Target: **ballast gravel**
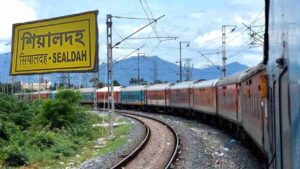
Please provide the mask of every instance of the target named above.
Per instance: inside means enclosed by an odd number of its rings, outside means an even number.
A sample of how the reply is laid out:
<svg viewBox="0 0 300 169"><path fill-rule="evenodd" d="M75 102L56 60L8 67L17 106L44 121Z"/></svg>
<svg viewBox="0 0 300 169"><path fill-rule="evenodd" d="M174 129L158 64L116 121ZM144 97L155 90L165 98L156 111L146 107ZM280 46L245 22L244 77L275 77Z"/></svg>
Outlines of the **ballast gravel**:
<svg viewBox="0 0 300 169"><path fill-rule="evenodd" d="M185 118L159 114L138 112L138 114L142 114L156 118L172 126L174 130L178 133L181 142L179 152L176 160L173 165L173 168L180 169L215 169L213 168L222 169L261 169L264 167L261 163L250 150L246 148L238 141L236 139L220 130L205 124L199 122L195 120L189 120Z"/></svg>
<svg viewBox="0 0 300 169"><path fill-rule="evenodd" d="M128 142L120 147L119 149L113 152L110 152L104 155L97 157L91 159L86 161L76 168L85 169L106 169L110 168L118 162L123 158L132 152L135 148L139 146L145 136L145 127L138 121L128 118L129 120L133 125L133 127L128 136ZM122 118L126 118L128 117L124 117Z"/></svg>

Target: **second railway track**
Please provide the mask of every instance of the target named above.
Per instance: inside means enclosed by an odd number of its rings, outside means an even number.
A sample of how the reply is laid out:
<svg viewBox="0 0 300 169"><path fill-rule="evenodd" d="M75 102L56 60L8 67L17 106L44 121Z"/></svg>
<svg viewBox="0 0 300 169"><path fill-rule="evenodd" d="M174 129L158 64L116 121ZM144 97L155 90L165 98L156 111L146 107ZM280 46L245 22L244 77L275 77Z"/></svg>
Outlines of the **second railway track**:
<svg viewBox="0 0 300 169"><path fill-rule="evenodd" d="M138 148L137 148L131 153L123 159L118 163L112 167L113 169L122 168L130 169L133 168L135 169L140 168L142 169L147 168L153 168L157 169L170 168L178 150L179 140L177 133L173 129L172 127L161 121L148 117L140 115L132 114L127 111L122 111L118 113L120 114L140 121L145 125L147 129L147 133L145 138Z"/></svg>

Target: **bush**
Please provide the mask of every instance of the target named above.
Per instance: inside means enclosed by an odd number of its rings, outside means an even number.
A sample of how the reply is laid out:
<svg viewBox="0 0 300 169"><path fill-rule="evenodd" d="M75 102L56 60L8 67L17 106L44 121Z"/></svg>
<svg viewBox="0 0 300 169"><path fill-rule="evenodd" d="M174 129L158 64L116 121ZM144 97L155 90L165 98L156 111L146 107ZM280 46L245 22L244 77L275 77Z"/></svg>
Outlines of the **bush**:
<svg viewBox="0 0 300 169"><path fill-rule="evenodd" d="M42 112L35 118L37 125L41 125L41 127L49 127L50 130L66 128L71 127L71 125L74 121L75 108L66 101L64 100L49 100L45 101L43 106L42 108Z"/></svg>
<svg viewBox="0 0 300 169"><path fill-rule="evenodd" d="M41 131L39 132L34 132L27 135L29 136L26 136L30 139L27 142L27 146L36 147L41 150L49 149L54 146L56 140L56 136L55 133L48 131L49 132Z"/></svg>
<svg viewBox="0 0 300 169"><path fill-rule="evenodd" d="M8 141L12 140L17 139L17 138L20 134L20 130L17 126L10 122L2 121L0 121L0 139L5 140L3 141Z"/></svg>
<svg viewBox="0 0 300 169"><path fill-rule="evenodd" d="M29 163L29 159L27 154L23 149L22 151L19 147L15 146L11 146L11 148L10 146L7 153L7 157L4 161L4 164L8 166L12 166L15 167L19 166L26 165Z"/></svg>
<svg viewBox="0 0 300 169"><path fill-rule="evenodd" d="M58 154L62 154L64 156L68 156L75 155L77 150L78 150L79 146L72 142L74 141L69 139L70 138L66 138L64 139L60 139L59 142L56 147L53 148L53 152L57 153Z"/></svg>
<svg viewBox="0 0 300 169"><path fill-rule="evenodd" d="M76 121L80 121L81 117L78 116L78 112L82 110L79 107L79 102L81 97L79 93L78 92L74 92L70 90L63 90L58 92L55 99L53 100L46 100L43 104L41 113L37 116L35 117L34 121L36 121L36 124L41 126L42 127L49 127L50 130L66 128L72 128L72 124L73 126Z"/></svg>
<svg viewBox="0 0 300 169"><path fill-rule="evenodd" d="M75 92L72 90L61 90L63 91L59 91L56 96L57 101L58 100L62 100L66 101L70 104L78 105L80 103L81 97L80 93L78 92L79 91Z"/></svg>

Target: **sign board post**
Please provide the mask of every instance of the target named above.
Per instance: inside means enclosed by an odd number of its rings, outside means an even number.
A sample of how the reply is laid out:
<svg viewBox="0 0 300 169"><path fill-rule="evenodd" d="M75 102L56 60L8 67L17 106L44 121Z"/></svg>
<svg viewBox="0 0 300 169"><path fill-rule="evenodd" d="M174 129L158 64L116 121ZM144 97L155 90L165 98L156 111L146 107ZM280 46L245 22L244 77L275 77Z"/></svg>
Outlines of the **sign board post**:
<svg viewBox="0 0 300 169"><path fill-rule="evenodd" d="M36 21L16 24L13 25L12 48L12 57L10 74L13 76L17 75L36 74L60 72L93 72L98 70L98 32L97 19L98 11L93 11L72 15Z"/></svg>

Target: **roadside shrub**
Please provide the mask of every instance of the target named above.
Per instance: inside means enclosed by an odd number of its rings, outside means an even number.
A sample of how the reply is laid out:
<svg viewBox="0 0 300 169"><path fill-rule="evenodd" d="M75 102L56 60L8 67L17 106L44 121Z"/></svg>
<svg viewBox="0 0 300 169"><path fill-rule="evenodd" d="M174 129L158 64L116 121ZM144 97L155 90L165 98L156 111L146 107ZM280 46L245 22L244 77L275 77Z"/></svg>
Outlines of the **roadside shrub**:
<svg viewBox="0 0 300 169"><path fill-rule="evenodd" d="M61 90L63 91L59 91L56 96L56 99L59 100L64 100L68 102L70 104L79 105L81 98L80 92L76 91L75 93L73 90Z"/></svg>
<svg viewBox="0 0 300 169"><path fill-rule="evenodd" d="M74 121L75 108L66 101L64 100L48 100L46 101L45 101L42 108L42 112L35 118L37 125L41 125L41 127L45 127L48 126L50 130L56 129L57 128L59 129L71 127L71 123L75 122Z"/></svg>
<svg viewBox="0 0 300 169"><path fill-rule="evenodd" d="M29 159L27 153L23 150L21 149L17 146L10 146L7 151L7 158L5 158L4 163L7 166L11 166L16 167L26 165L29 163Z"/></svg>
<svg viewBox="0 0 300 169"><path fill-rule="evenodd" d="M58 154L62 154L64 156L70 156L75 155L77 150L78 150L79 146L72 142L73 141L68 138L67 138L60 140L58 144L53 148L53 152L57 153Z"/></svg>
<svg viewBox="0 0 300 169"><path fill-rule="evenodd" d="M49 132L41 131L40 132L36 132L28 134L28 138L27 145L28 146L36 147L41 150L49 149L54 146L56 138L56 137L55 133L48 131Z"/></svg>
<svg viewBox="0 0 300 169"><path fill-rule="evenodd" d="M37 114L38 110L38 104L28 104L27 102L19 101L15 98L15 97L2 94L0 94L0 119L7 121L12 122L16 125L22 130L24 130L29 127L30 127L32 118Z"/></svg>
<svg viewBox="0 0 300 169"><path fill-rule="evenodd" d="M15 125L13 123L4 121L0 121L0 139L1 139L5 141L8 141L13 140L14 137L16 139L20 133L20 129Z"/></svg>

